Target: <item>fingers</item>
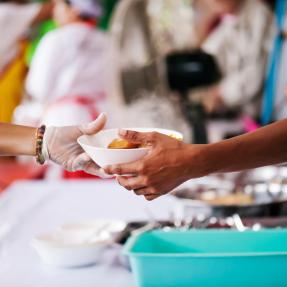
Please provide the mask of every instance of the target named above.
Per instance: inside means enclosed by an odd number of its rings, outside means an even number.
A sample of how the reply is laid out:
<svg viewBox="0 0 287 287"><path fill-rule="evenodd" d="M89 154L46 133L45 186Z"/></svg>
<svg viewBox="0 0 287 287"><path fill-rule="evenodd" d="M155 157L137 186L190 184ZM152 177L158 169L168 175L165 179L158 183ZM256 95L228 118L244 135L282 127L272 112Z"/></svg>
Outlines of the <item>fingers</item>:
<svg viewBox="0 0 287 287"><path fill-rule="evenodd" d="M82 170L89 174L97 176L105 179L109 178L113 178L112 177L108 175L94 163L88 155L89 154L83 153L82 153L73 160L74 161L68 162L68 166L67 168L68 170L73 172L77 171Z"/></svg>
<svg viewBox="0 0 287 287"><path fill-rule="evenodd" d="M81 132L86 135L92 135L98 132L103 129L106 123L107 119L106 115L103 113L101 113L99 117L94 121L90 123L82 125L80 127Z"/></svg>
<svg viewBox="0 0 287 287"><path fill-rule="evenodd" d="M146 145L153 145L156 143L159 134L155 132L149 133L143 133L135 131L125 130L120 130L119 133L120 137L130 142L135 143L140 143Z"/></svg>
<svg viewBox="0 0 287 287"><path fill-rule="evenodd" d="M158 193L157 192L154 188L150 187L149 188L145 188L139 189L134 191L136 195L141 196L143 196L147 199L145 200L151 201L156 199L160 197L161 196L163 195Z"/></svg>
<svg viewBox="0 0 287 287"><path fill-rule="evenodd" d="M122 186L128 190L137 190L146 187L144 180L140 177L117 177L118 183Z"/></svg>
<svg viewBox="0 0 287 287"><path fill-rule="evenodd" d="M128 177L130 178L124 177L117 177L117 179L120 185L121 185L128 190L133 190L136 195L139 196L144 196L148 201L152 201L160 197L161 195L154 188L150 187L146 187L144 178L134 177Z"/></svg>
<svg viewBox="0 0 287 287"><path fill-rule="evenodd" d="M109 174L110 175L137 175L139 171L140 171L142 166L141 162L133 162L135 163L128 164L116 165L108 166L104 168L105 173Z"/></svg>
<svg viewBox="0 0 287 287"><path fill-rule="evenodd" d="M145 196L146 200L151 201L152 201L160 197L162 195L147 195Z"/></svg>
<svg viewBox="0 0 287 287"><path fill-rule="evenodd" d="M108 175L93 162L89 162L91 163L87 163L83 170L84 171L89 174L100 177L100 178L105 179L110 179L114 177L109 175Z"/></svg>

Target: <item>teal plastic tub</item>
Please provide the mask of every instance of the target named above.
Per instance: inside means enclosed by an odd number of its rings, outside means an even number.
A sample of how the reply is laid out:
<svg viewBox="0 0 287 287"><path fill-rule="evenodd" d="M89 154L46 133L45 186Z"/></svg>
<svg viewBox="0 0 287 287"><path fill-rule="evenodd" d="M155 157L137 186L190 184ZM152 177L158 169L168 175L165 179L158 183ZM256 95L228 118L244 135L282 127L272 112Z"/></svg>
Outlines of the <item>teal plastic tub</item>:
<svg viewBox="0 0 287 287"><path fill-rule="evenodd" d="M251 231L241 232L229 230L203 230L182 232L178 231L167 232L155 231L130 238L124 247L124 252L129 258L134 276L139 287L244 287L287 287L287 229L282 230L270 230L255 232Z"/></svg>

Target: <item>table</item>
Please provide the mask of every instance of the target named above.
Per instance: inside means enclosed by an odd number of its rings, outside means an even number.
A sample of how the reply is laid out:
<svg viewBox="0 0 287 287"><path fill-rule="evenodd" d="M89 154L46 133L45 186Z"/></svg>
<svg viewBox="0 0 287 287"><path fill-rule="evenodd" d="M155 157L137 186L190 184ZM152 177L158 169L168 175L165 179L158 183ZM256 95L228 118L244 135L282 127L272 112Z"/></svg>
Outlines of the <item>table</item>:
<svg viewBox="0 0 287 287"><path fill-rule="evenodd" d="M102 263L88 268L76 269L57 269L44 264L30 245L32 238L37 235L54 229L65 222L99 219L117 219L130 221L135 220L148 220L152 216L159 220L167 220L173 207L173 201L167 196L151 203L146 201L125 190L113 181L92 180L94 181L61 181L57 182L35 181L18 182L12 186L0 196L0 287L110 287L114 286L121 287L135 287L130 271L120 264L118 258L121 250L115 248L107 251Z"/></svg>

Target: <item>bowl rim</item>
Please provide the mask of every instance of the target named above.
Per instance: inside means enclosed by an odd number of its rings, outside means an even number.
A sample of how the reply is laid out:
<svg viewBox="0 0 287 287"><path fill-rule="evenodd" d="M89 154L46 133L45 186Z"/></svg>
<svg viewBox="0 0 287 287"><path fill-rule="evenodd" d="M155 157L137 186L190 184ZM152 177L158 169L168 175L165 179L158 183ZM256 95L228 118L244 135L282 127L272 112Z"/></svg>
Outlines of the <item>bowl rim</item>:
<svg viewBox="0 0 287 287"><path fill-rule="evenodd" d="M174 133L180 136L183 141L184 137L183 134L177 131L168 129L160 128L142 128L138 127L140 128L118 128L104 129L93 135L83 135L78 138L77 141L80 146L92 147L95 150L107 151L112 152L124 152L141 151L145 151L151 149L148 147L144 147L128 149L109 149L106 147L99 147L90 145L82 142L83 138L96 136L100 134L101 133L113 131L118 131L122 129L124 130L128 130L141 132L146 133L152 132L156 132L160 133L160 131L164 131ZM145 130L152 130L150 131L143 131ZM161 133L165 136L167 134Z"/></svg>

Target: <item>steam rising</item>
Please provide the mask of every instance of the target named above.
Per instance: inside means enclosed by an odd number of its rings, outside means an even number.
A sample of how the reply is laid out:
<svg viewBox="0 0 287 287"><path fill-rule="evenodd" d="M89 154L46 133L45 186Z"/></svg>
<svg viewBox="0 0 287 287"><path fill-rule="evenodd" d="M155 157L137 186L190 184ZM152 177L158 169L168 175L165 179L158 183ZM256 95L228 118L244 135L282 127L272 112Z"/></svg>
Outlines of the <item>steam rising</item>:
<svg viewBox="0 0 287 287"><path fill-rule="evenodd" d="M155 94L151 94L143 93L139 98L129 105L124 108L125 117L125 121L124 125L127 127L142 127L157 128L172 129L180 132L184 134L185 141L190 141L191 136L190 127L185 119L181 110L180 105L176 98L170 97L160 97Z"/></svg>

